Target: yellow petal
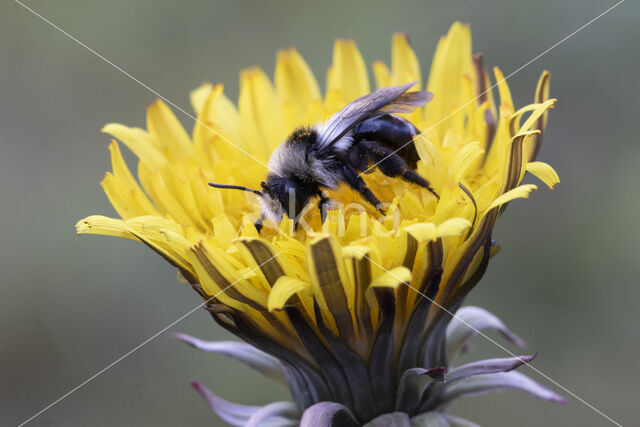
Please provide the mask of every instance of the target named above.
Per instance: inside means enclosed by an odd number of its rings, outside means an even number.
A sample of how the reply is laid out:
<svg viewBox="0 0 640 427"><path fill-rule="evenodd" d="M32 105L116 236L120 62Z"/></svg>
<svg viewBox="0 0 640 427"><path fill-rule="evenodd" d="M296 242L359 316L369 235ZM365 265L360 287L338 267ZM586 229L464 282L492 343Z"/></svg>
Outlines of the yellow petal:
<svg viewBox="0 0 640 427"><path fill-rule="evenodd" d="M147 128L152 138L159 142L161 147L168 149L175 158L181 158L188 157L193 155L193 148L189 136L174 114L162 100L158 99L147 108Z"/></svg>
<svg viewBox="0 0 640 427"><path fill-rule="evenodd" d="M308 124L313 124L325 121L330 115L326 109L324 103L322 99L317 99L312 101L308 109L303 117L303 123Z"/></svg>
<svg viewBox="0 0 640 427"><path fill-rule="evenodd" d="M122 182L123 186L129 190L135 202L139 207L139 215L160 215L159 212L144 193L132 175L123 158L118 145L113 139L109 147L112 165L114 175Z"/></svg>
<svg viewBox="0 0 640 427"><path fill-rule="evenodd" d="M142 214L140 207L132 196L131 192L111 173L107 172L104 178L100 183L111 204L121 218L126 219L137 216Z"/></svg>
<svg viewBox="0 0 640 427"><path fill-rule="evenodd" d="M176 199L178 203L191 220L191 223L183 223L184 225L193 224L199 227L200 229L205 230L209 227L209 218L203 218L205 211L201 208L202 203L198 202L196 195L193 190L197 185L192 186L193 180L191 176L193 172L187 159L184 160L176 161L172 166L172 178L170 181L173 185L168 189ZM200 182L200 186L205 186L204 182Z"/></svg>
<svg viewBox="0 0 640 427"><path fill-rule="evenodd" d="M219 160L216 156L221 157L222 152L219 148L226 149L225 152L247 155L241 151L245 150L244 141L240 136L240 119L237 110L224 94L222 85L215 85L209 92L200 109L193 131L194 148L199 160L207 166Z"/></svg>
<svg viewBox="0 0 640 427"><path fill-rule="evenodd" d="M310 295L311 293L311 287L310 283L301 280L286 276L281 276L274 285L269 294L268 301L268 310L271 311L282 310L292 296L300 292L304 292Z"/></svg>
<svg viewBox="0 0 640 427"><path fill-rule="evenodd" d="M279 145L281 132L280 125L279 108L273 108L276 101L274 90L266 74L259 68L255 67L242 72L241 77L239 101L239 109L242 126L242 134L249 152L259 159L267 159L275 147Z"/></svg>
<svg viewBox="0 0 640 427"><path fill-rule="evenodd" d="M404 266L400 266L391 269L385 272L372 281L370 288L390 288L397 289L401 285L410 283L412 275L410 270Z"/></svg>
<svg viewBox="0 0 640 427"><path fill-rule="evenodd" d="M148 132L142 129L129 127L115 123L110 123L103 127L102 132L110 135L118 139L130 149L138 158L142 162L146 163L150 168L162 170L168 165L167 160L164 156L153 144L151 137Z"/></svg>
<svg viewBox="0 0 640 427"><path fill-rule="evenodd" d="M554 108L556 101L555 99L551 99L539 104L534 104L535 106L531 114L527 119L524 124L520 127L518 131L520 132L532 130L542 130L538 129L535 129L534 126L543 115L550 109Z"/></svg>
<svg viewBox="0 0 640 427"><path fill-rule="evenodd" d="M509 113L513 113L514 109L514 106L511 94L505 78L502 72L498 67L494 67L493 69L496 80L496 85L498 86L498 90L500 98L500 107Z"/></svg>
<svg viewBox="0 0 640 427"><path fill-rule="evenodd" d="M437 192L444 183L445 175L445 171L439 150L437 148L423 133L414 137L414 143L417 151L422 162L420 166L420 172L425 178L429 180Z"/></svg>
<svg viewBox="0 0 640 427"><path fill-rule="evenodd" d="M253 220L248 216L244 215L242 219L242 225L241 236L244 238L256 238L260 236L255 226L255 220Z"/></svg>
<svg viewBox="0 0 640 427"><path fill-rule="evenodd" d="M223 303L242 310L247 305L258 310L266 308L268 296L265 292L254 287L248 280L248 273L244 273L232 267L224 253L203 241L199 244L192 247L191 250L193 255L190 260L201 280L200 283L208 295L214 296Z"/></svg>
<svg viewBox="0 0 640 427"><path fill-rule="evenodd" d="M431 241L436 239L437 235L437 229L435 224L431 223L418 223L416 224L410 225L403 228L404 232L405 231L415 238L420 244Z"/></svg>
<svg viewBox="0 0 640 427"><path fill-rule="evenodd" d="M464 145L460 150L458 150L450 166L451 173L454 182L458 182L465 177L468 170L475 161L482 157L485 151L480 142L476 141Z"/></svg>
<svg viewBox="0 0 640 427"><path fill-rule="evenodd" d="M415 81L417 82L416 88L420 89L422 86L420 64L411 46L408 38L405 33L395 33L392 39L392 55L391 64L393 80L393 85L400 85Z"/></svg>
<svg viewBox="0 0 640 427"><path fill-rule="evenodd" d="M197 283L198 281L190 263L188 260L188 249L191 243L182 235L183 230L180 226L170 219L160 218L152 216L141 216L124 221L125 229L167 260L171 264L180 269L181 272L190 283Z"/></svg>
<svg viewBox="0 0 640 427"><path fill-rule="evenodd" d="M542 181L552 190L556 184L560 183L560 179L556 172L551 166L546 163L542 162L529 162L526 167L526 170L531 173Z"/></svg>
<svg viewBox="0 0 640 427"><path fill-rule="evenodd" d="M311 102L321 98L321 93L316 79L307 63L297 51L294 47L289 49L278 51L275 72L275 84L280 97L284 100L292 102L300 116L304 115L311 106Z"/></svg>
<svg viewBox="0 0 640 427"><path fill-rule="evenodd" d="M236 230L232 223L231 223L226 215L223 213L218 216L212 220L213 225L214 235L221 247L225 250L231 246L233 241L236 237Z"/></svg>
<svg viewBox="0 0 640 427"><path fill-rule="evenodd" d="M196 114L199 115L206 101L209 96L213 87L212 83L203 83L203 84L194 90L190 92L190 99L192 107Z"/></svg>
<svg viewBox="0 0 640 427"><path fill-rule="evenodd" d="M367 255L370 250L367 246L350 245L342 248L342 254L348 258L361 259Z"/></svg>
<svg viewBox="0 0 640 427"><path fill-rule="evenodd" d="M262 287L269 292L279 278L286 275L285 270L277 257L282 253L261 238L242 238L236 240L236 246L250 266L262 280Z"/></svg>
<svg viewBox="0 0 640 427"><path fill-rule="evenodd" d="M400 85L412 82L417 82L415 86L410 89L415 91L422 90L422 82L420 65L416 56L411 46L407 35L403 33L395 33L392 39L391 65L392 77L392 85ZM407 119L417 124L423 116L423 108L418 108L417 110L407 115Z"/></svg>
<svg viewBox="0 0 640 427"><path fill-rule="evenodd" d="M121 219L110 218L100 215L92 215L77 222L75 227L78 234L97 234L125 238L133 240L139 240L126 230L124 223Z"/></svg>
<svg viewBox="0 0 640 427"><path fill-rule="evenodd" d="M345 238L349 241L354 241L367 236L368 231L369 219L366 213L363 212L359 214L350 215L345 232Z"/></svg>
<svg viewBox="0 0 640 427"><path fill-rule="evenodd" d="M451 27L447 35L440 40L434 56L427 86L427 90L434 93L434 98L425 108L425 120L429 123L438 123L438 129L461 128L464 120L464 114L455 114L454 112L469 100L464 98L462 79L464 75L469 75L472 69L471 58L471 32L469 26L456 22Z"/></svg>
<svg viewBox="0 0 640 427"><path fill-rule="evenodd" d="M515 188L505 193L499 197L494 200L487 210L489 210L502 205L511 201L518 198L528 198L529 194L534 190L537 190L537 186L532 184L527 184Z"/></svg>
<svg viewBox="0 0 640 427"><path fill-rule="evenodd" d="M392 86L391 77L391 73L388 67L381 61L375 61L373 64L373 70L377 88L380 88Z"/></svg>
<svg viewBox="0 0 640 427"><path fill-rule="evenodd" d="M332 71L329 73L327 83L328 91L337 90L342 94L342 103L348 103L361 96L370 92L370 85L366 65L358 49L354 40L345 40L337 39L334 45Z"/></svg>
<svg viewBox="0 0 640 427"><path fill-rule="evenodd" d="M181 203L176 199L168 188L161 174L156 171L151 171L149 175L149 182L154 196L154 200L158 205L161 210L169 214L179 223L186 225L193 224L193 220L189 215Z"/></svg>
<svg viewBox="0 0 640 427"><path fill-rule="evenodd" d="M451 218L441 223L437 228L437 233L438 237L455 236L461 235L472 226L471 222L469 220L462 218Z"/></svg>

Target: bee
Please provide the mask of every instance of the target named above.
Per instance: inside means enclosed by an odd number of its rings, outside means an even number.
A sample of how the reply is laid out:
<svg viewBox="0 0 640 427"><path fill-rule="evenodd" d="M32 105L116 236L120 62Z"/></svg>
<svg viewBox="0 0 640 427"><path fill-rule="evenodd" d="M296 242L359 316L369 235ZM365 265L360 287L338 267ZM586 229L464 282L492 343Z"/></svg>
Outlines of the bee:
<svg viewBox="0 0 640 427"><path fill-rule="evenodd" d="M397 177L426 189L438 197L428 181L415 171L419 157L412 139L420 132L411 122L397 115L411 112L430 101L433 95L426 91L407 92L416 82L405 85L383 88L355 100L333 115L325 122L313 126L297 128L272 154L268 163L269 172L265 180L261 182L261 191L241 186L209 183L211 187L247 191L258 195L261 207L261 218L255 225L259 232L265 217L279 223L285 213L296 222L311 199L319 198L318 206L324 223L330 201L325 190L335 190L341 182L346 184L381 213L385 213L381 202L361 177L361 173L370 173L375 167L388 177Z"/></svg>

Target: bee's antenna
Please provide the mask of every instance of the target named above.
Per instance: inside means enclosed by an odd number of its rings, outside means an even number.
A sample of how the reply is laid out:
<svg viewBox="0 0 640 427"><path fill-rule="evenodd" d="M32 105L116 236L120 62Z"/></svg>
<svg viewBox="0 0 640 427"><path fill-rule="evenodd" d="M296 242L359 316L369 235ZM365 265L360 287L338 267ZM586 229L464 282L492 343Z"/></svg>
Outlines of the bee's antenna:
<svg viewBox="0 0 640 427"><path fill-rule="evenodd" d="M262 195L262 192L257 190L252 189L247 187L236 185L219 184L211 182L209 182L208 185L215 188L228 189L235 189L253 193L258 195Z"/></svg>

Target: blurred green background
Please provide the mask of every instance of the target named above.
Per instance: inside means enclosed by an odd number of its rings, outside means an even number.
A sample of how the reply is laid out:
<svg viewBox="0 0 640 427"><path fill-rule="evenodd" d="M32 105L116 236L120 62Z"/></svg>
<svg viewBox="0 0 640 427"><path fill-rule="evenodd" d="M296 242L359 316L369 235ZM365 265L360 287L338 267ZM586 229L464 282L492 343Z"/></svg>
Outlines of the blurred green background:
<svg viewBox="0 0 640 427"><path fill-rule="evenodd" d="M75 221L92 213L115 215L98 184L108 168L107 137L99 132L106 121L143 127L145 107L157 97L12 1L3 1L0 10L0 268L0 425L17 425L196 306L200 298L175 278L175 270L147 248L123 239L75 236ZM494 235L504 248L468 301L495 312L540 354L533 365L623 425L637 424L639 333L637 327L640 267L639 141L640 9L637 1L629 0L509 79L517 106L529 103L541 70L552 70L552 95L560 100L551 116L540 159L552 163L563 181L553 192L542 188L528 200L512 203ZM222 82L233 99L238 95L238 70L256 64L272 73L276 49L295 45L309 62L323 84L335 37L354 37L368 62L389 59L391 33L407 31L426 73L438 39L455 19L472 24L474 50L484 52L486 64L510 73L614 4L613 0L510 1L378 2L108 1L29 1L29 6L172 101L189 110L188 92L204 81ZM31 425L62 426L108 425L199 426L222 425L187 383L195 377L228 399L246 403L261 404L286 397L284 393L236 363L189 348L164 333L34 420ZM524 366L521 371L568 397L566 406L540 402L518 392L469 399L456 405L453 412L485 425L611 425L605 418ZM209 339L229 339L202 309L170 329ZM481 355L505 356L503 351L478 337L474 342ZM176 113L189 130L194 125L189 117Z"/></svg>

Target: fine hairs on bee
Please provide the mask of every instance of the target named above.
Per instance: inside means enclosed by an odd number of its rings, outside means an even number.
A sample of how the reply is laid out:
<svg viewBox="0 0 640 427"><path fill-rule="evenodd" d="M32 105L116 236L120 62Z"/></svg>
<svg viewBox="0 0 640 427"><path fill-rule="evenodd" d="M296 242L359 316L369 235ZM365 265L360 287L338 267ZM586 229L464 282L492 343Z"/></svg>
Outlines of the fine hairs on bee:
<svg viewBox="0 0 640 427"><path fill-rule="evenodd" d="M409 113L422 106L432 99L432 94L425 91L407 92L416 82L405 85L383 88L355 100L329 118L326 122L294 130L272 154L268 164L269 171L259 190L237 185L209 183L214 188L242 190L256 194L259 198L262 214L255 226L260 230L262 219L267 218L279 223L285 214L297 222L304 208L313 198L317 198L323 221L330 200L322 191L336 189L340 183L346 184L380 212L384 213L381 202L368 187L360 175L376 168L388 177L396 177L427 189L438 197L428 181L415 171L419 157L412 139L420 132L412 123L396 114Z"/></svg>

